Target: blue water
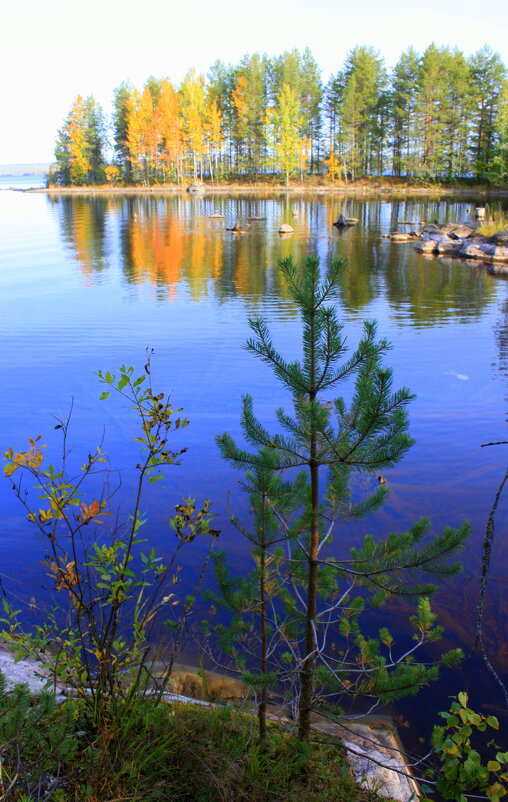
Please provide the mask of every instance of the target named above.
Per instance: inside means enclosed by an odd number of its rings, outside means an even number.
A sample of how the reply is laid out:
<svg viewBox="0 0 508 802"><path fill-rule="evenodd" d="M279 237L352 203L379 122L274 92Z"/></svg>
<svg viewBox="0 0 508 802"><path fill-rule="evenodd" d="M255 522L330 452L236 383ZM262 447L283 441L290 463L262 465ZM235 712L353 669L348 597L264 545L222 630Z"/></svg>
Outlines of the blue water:
<svg viewBox="0 0 508 802"><path fill-rule="evenodd" d="M379 333L394 344L386 360L393 368L395 386L406 384L417 396L410 408L411 433L417 442L402 462L385 473L391 493L383 509L368 519L339 527L335 542L347 547L368 531L374 534L406 528L423 515L431 518L437 530L469 518L474 532L464 554L465 570L459 578L443 583L435 605L447 630L444 645L472 648L482 541L490 506L508 463L507 446L481 448L481 443L506 439L508 345L507 284L480 265L419 256L409 243L391 243L381 237L402 221L470 219L471 200L351 200L344 203L330 196L203 196L78 198L0 191L0 375L3 381L0 445L20 449L41 433L49 460L57 462L60 450L54 415L66 416L73 404L70 441L77 465L102 438L113 465L122 473L116 502L125 509L135 487L136 450L131 409L120 399L99 402L102 389L94 374L99 369L114 371L122 362L143 369L146 347L153 348L153 385L171 394L176 406L182 406L191 423L175 440L174 446L189 447L180 467L172 468L165 488L153 487L146 499L147 523L144 534L164 550L168 519L181 496L212 499L221 542L240 571L249 565L246 546L228 521L228 509L244 515L246 504L238 489L239 475L221 460L213 438L225 429L240 439L240 397L245 391L253 394L257 415L273 429L275 409L290 403L267 368L241 349L248 334L247 315L264 314L278 348L288 356L297 356L300 325L277 268L277 259L292 254L298 261L309 252L320 256L323 264L336 255L349 258L338 309L351 346L359 339L363 319L378 319ZM47 579L38 562L45 552L5 479L0 484L3 526L0 531L0 572L3 588L23 604L44 596ZM501 675L508 675L506 553L507 500L499 509L489 582L485 632L492 661ZM448 691L484 686L482 698L497 699L479 662L472 661L432 692L433 705L446 708ZM256 214L266 217L238 237L226 231L226 224ZM341 235L331 224L342 210L361 219L357 227ZM408 611L394 606L391 623L405 638ZM280 222L291 222L296 232L286 240L277 234ZM376 479L363 476L356 483L358 492L375 488ZM190 568L198 571L204 547L196 543ZM215 208L223 212L224 220L209 218Z"/></svg>
<svg viewBox="0 0 508 802"><path fill-rule="evenodd" d="M46 186L46 175L29 175L13 176L0 176L0 190L8 189L24 189L22 190L31 189L42 188Z"/></svg>

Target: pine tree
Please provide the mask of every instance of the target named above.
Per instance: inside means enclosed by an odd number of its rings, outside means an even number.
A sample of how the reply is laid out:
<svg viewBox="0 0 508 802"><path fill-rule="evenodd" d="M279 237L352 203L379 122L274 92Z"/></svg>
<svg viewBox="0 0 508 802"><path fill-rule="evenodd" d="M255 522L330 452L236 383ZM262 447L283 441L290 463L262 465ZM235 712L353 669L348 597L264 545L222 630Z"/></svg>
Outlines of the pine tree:
<svg viewBox="0 0 508 802"><path fill-rule="evenodd" d="M128 123L130 107L130 100L132 95L133 89L129 83L124 81L114 90L113 103L113 118L112 122L114 143L115 159L120 164L125 179L129 181L131 177L132 168L129 149L127 140L128 132Z"/></svg>
<svg viewBox="0 0 508 802"><path fill-rule="evenodd" d="M385 340L376 340L376 324L365 322L363 336L353 354L347 358L345 339L333 306L326 305L336 296L345 266L342 260L333 261L322 280L317 257L306 258L301 276L290 258L279 263L290 292L302 316L302 360L289 362L274 349L265 320L258 318L249 320L254 336L247 341L247 349L268 364L292 396L293 414L276 410L280 433L272 435L255 417L251 396L243 397L242 426L247 442L258 450L251 452L237 445L227 432L217 438L223 456L241 470L267 469L278 473L304 469L307 483L299 489L299 513L292 523L285 523L289 555L284 602L290 623L279 627L279 635L286 645L287 659L295 661L298 685L298 732L301 739L308 737L317 676L339 692L350 688L387 699L416 690L435 676L436 668L414 663L404 655L394 658L388 629L380 633L380 641L364 638L356 622L365 602L352 594L360 586L369 590L379 605L392 593L429 594L432 586L417 584L407 587L397 574L406 567L413 574L420 569L449 575L459 568L444 561L460 549L469 531L466 525L455 531L450 529L419 549L415 547L429 529L424 521L402 535L390 535L378 545L367 535L362 547L352 553L352 559L323 559L322 550L331 543L333 526L339 518L358 517L379 507L386 493L383 484L364 502L353 502L349 479L354 472L375 472L394 465L413 443L407 432L406 406L412 397L406 388L393 392L391 371L380 363L389 346ZM440 636L426 599L422 601L413 620L419 644ZM355 383L349 407L341 397L332 402L323 398L349 379ZM338 656L330 653L327 633L336 629L347 644ZM389 650L386 657L379 652L383 644ZM325 489L322 472L329 473ZM355 647L355 659L349 656Z"/></svg>
<svg viewBox="0 0 508 802"><path fill-rule="evenodd" d="M269 448L259 452L260 463L247 473L245 482L241 483L243 490L248 493L253 526L247 527L234 515L230 518L235 527L249 543L255 567L248 575L232 575L225 552L220 551L212 555L218 592L208 593L207 598L230 615L228 625L221 623L215 627L221 649L233 659L234 663L226 668L241 672L242 679L254 692L256 698L260 738L266 736L266 719L269 688L276 685L280 671L275 662L274 652L280 640L277 630L282 624L272 606L283 593L280 571L281 557L280 544L288 537L281 528L278 516L290 510L298 484L282 481L278 474L265 465L273 459ZM254 655L256 659L248 663L247 658Z"/></svg>
<svg viewBox="0 0 508 802"><path fill-rule="evenodd" d="M103 170L105 163L104 151L106 144L106 127L102 110L91 95L84 100L78 95L74 101L66 121L58 133L55 149L56 164L52 171L52 178L58 183L64 184L81 185L93 183L100 183L104 178Z"/></svg>
<svg viewBox="0 0 508 802"><path fill-rule="evenodd" d="M494 157L497 124L503 96L503 87L506 77L506 69L499 55L491 50L488 46L485 46L469 59L470 78L472 101L472 111L470 122L472 126L472 144L474 163L474 172L477 179L481 180L487 177Z"/></svg>
<svg viewBox="0 0 508 802"><path fill-rule="evenodd" d="M364 47L356 47L348 55L342 76L343 85L340 90L341 102L339 110L340 124L339 140L342 144L342 152L353 179L368 174L375 168L379 170L385 135L383 110L384 90L386 82L386 75L382 60L372 48Z"/></svg>
<svg viewBox="0 0 508 802"><path fill-rule="evenodd" d="M396 176L414 174L417 163L417 156L415 152L416 98L416 89L420 67L420 60L418 54L411 48L406 52L402 54L394 70L391 83L390 107L393 163L393 171Z"/></svg>

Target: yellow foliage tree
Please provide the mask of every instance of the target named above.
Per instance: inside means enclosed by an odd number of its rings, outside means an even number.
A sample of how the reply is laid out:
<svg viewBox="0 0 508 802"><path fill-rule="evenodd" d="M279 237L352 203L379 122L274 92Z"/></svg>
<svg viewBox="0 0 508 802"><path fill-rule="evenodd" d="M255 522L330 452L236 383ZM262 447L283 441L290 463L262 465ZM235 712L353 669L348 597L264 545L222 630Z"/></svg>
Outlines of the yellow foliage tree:
<svg viewBox="0 0 508 802"><path fill-rule="evenodd" d="M223 141L222 132L222 116L217 104L216 100L211 100L207 106L205 126L205 136L210 175L212 180L214 171L217 172L218 162L219 156Z"/></svg>
<svg viewBox="0 0 508 802"><path fill-rule="evenodd" d="M73 104L71 110L68 123L69 145L71 159L70 174L72 184L80 185L86 183L91 165L87 155L87 142L84 109L82 97L78 95Z"/></svg>
<svg viewBox="0 0 508 802"><path fill-rule="evenodd" d="M170 176L173 171L176 173L179 183L183 183L183 159L185 148L183 125L180 113L181 109L180 98L169 80L164 79L161 84L160 96L157 105L159 117L159 158L164 167L165 177Z"/></svg>
<svg viewBox="0 0 508 802"><path fill-rule="evenodd" d="M127 115L127 145L135 177L143 177L147 182L149 164L153 147L153 138L151 129L153 125L153 103L151 93L146 86L141 96L136 88L134 89L129 100Z"/></svg>

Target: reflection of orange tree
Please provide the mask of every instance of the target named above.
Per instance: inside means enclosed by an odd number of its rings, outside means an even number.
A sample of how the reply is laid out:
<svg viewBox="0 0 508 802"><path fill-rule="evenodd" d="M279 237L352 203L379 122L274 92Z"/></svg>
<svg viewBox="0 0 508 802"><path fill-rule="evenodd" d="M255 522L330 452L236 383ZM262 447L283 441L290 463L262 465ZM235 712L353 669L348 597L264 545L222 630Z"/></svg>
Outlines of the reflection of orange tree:
<svg viewBox="0 0 508 802"><path fill-rule="evenodd" d="M181 219L171 215L168 207L163 210L151 208L142 211L139 206L137 213L130 217L128 239L132 280L136 282L147 281L154 285L164 284L172 288L179 280L186 279L193 295L200 296L205 290L202 279L219 276L223 267L223 237L207 238L206 234L201 232L193 232L192 237L187 233Z"/></svg>
<svg viewBox="0 0 508 802"><path fill-rule="evenodd" d="M147 218L132 217L130 221L129 231L130 253L134 281L149 280L152 284L163 282L171 286L177 282L181 273L185 242L185 238L179 221L174 218L162 222L158 214L152 214Z"/></svg>

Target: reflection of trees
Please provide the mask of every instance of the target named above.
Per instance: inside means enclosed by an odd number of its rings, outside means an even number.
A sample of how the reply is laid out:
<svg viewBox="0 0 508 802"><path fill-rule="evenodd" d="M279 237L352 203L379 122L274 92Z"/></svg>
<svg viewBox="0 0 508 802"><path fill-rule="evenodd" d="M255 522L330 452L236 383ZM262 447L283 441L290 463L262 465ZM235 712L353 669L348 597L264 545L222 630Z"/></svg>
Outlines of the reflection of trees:
<svg viewBox="0 0 508 802"><path fill-rule="evenodd" d="M49 195L50 202L57 207L61 229L64 241L71 247L86 277L91 279L93 275L104 270L107 266L106 255L107 246L106 237L106 220L112 201L102 198L55 196Z"/></svg>
<svg viewBox="0 0 508 802"><path fill-rule="evenodd" d="M503 377L508 377L508 300L504 300L500 309L500 315L494 327L494 334L498 350L498 370ZM508 412L505 417L508 419ZM505 396L506 400L508 400L508 396Z"/></svg>
<svg viewBox="0 0 508 802"><path fill-rule="evenodd" d="M284 241L273 231L284 220L291 219L296 204L285 197L285 204L278 205L261 198L242 198L235 201L209 198L180 198L162 199L153 197L125 198L120 236L124 273L130 283L148 282L158 287L173 287L179 282L185 283L195 298L211 292L222 299L234 296L246 297L256 302L273 293L285 297L286 292L277 269L278 258L291 255L299 261L303 258L301 237L306 239L309 235L307 219L298 217L299 237L293 236ZM246 233L238 235L225 229L238 219ZM225 216L221 219L211 219L211 213L216 210ZM266 218L262 220L252 220L256 216ZM213 280L213 287L208 286L209 280Z"/></svg>
<svg viewBox="0 0 508 802"><path fill-rule="evenodd" d="M485 272L458 262L416 254L411 244L392 243L382 239L382 234L394 229L404 221L418 221L422 219L456 220L466 216L466 203L433 198L403 199L367 199L356 196L271 194L245 195L207 195L196 197L179 193L171 196L144 195L112 198L49 196L50 202L57 207L64 239L70 245L86 275L90 276L107 267L105 255L118 225L123 270L128 283L150 283L161 298L174 297L176 285L184 283L195 299L211 293L221 301L233 297L243 297L256 306L267 296L288 297L277 263L281 257L292 256L299 265L308 254L317 253L324 266L335 254L350 260L342 282L342 301L346 311L361 312L384 292L396 318L421 324L448 319L450 315L465 320L478 316L494 292L494 281ZM339 214L359 218L358 226L341 232L332 226ZM283 221L295 227L295 233L285 238L278 236L278 228ZM246 232L242 235L226 231L238 219ZM215 210L224 215L219 220L210 217Z"/></svg>
<svg viewBox="0 0 508 802"><path fill-rule="evenodd" d="M402 251L397 247L397 243L390 243L384 258L384 275L387 299L394 311L396 319L419 324L446 321L451 317L464 322L481 316L482 311L495 294L495 284L486 271L457 260L438 257L426 257L406 248Z"/></svg>
<svg viewBox="0 0 508 802"><path fill-rule="evenodd" d="M452 315L455 319L466 320L478 317L495 292L495 286L490 276L484 271L459 261L417 254L411 243L394 243L382 239L382 234L398 228L407 231L409 227L400 227L401 222L417 222L430 216L440 221L459 220L465 216L464 202L457 203L427 198L418 200L368 201L358 200L342 204L342 214L359 218L359 225L336 235L338 241L337 252L348 259L349 263L342 283L342 297L345 308L350 311L362 310L381 294L385 292L388 303L394 310L396 319L420 324L448 320ZM336 203L334 213L328 217L336 219L337 209Z"/></svg>
<svg viewBox="0 0 508 802"><path fill-rule="evenodd" d="M508 300L504 300L500 310L500 316L494 328L495 337L499 351L499 369L504 376L508 375Z"/></svg>

